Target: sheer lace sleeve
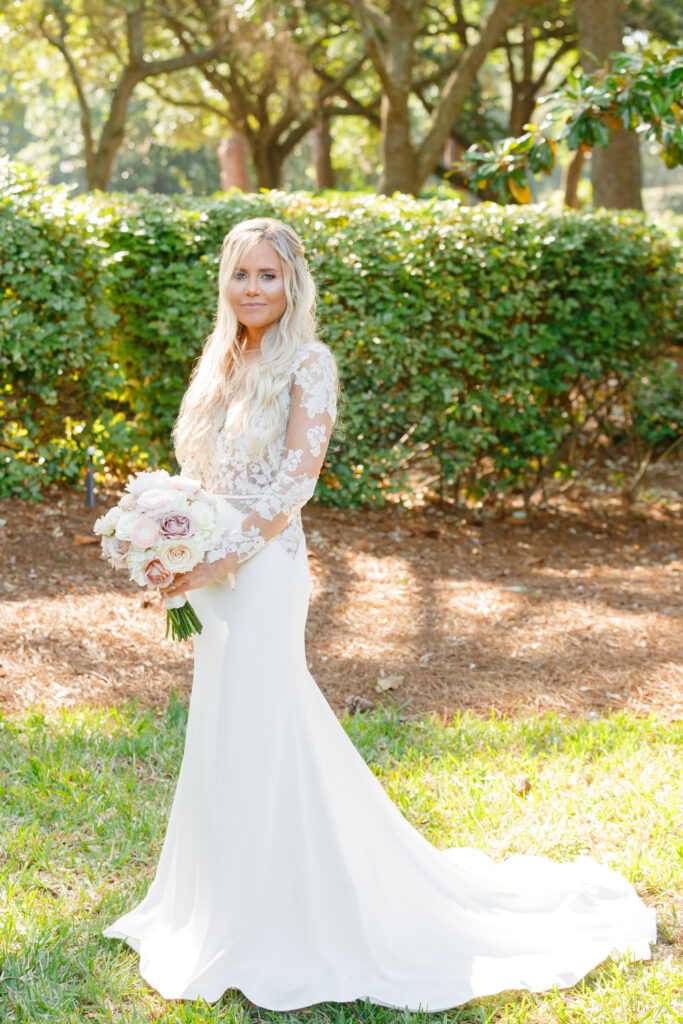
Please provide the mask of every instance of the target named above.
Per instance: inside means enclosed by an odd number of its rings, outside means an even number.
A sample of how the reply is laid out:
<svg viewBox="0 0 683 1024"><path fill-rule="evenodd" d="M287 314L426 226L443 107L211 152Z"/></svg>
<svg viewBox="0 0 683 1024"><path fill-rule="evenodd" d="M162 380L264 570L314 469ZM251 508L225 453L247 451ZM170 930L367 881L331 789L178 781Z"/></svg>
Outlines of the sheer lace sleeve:
<svg viewBox="0 0 683 1024"><path fill-rule="evenodd" d="M239 565L257 552L284 529L296 513L313 495L325 455L336 416L337 392L337 375L335 358L327 347L318 345L302 358L293 373L290 409L282 461L276 475L238 527L226 535L215 548L206 555L206 562L213 562L231 553L237 553Z"/></svg>

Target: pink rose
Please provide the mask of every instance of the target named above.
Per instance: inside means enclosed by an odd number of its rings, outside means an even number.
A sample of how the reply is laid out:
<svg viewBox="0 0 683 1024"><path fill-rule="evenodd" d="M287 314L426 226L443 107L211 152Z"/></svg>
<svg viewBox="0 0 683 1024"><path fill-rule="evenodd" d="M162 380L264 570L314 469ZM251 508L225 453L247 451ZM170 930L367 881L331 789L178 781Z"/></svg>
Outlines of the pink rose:
<svg viewBox="0 0 683 1024"><path fill-rule="evenodd" d="M138 547L145 549L153 545L159 536L159 527L153 519L145 517L137 521L134 526L131 533L131 542Z"/></svg>
<svg viewBox="0 0 683 1024"><path fill-rule="evenodd" d="M126 557L130 547L130 543L115 536L102 536L102 549L104 556L108 558L113 564L115 568L121 569L126 567Z"/></svg>
<svg viewBox="0 0 683 1024"><path fill-rule="evenodd" d="M193 522L190 517L182 513L169 513L159 517L159 527L163 536L170 538L181 538L194 536L195 532L195 527Z"/></svg>
<svg viewBox="0 0 683 1024"><path fill-rule="evenodd" d="M149 584L155 587L165 587L171 583L174 575L174 573L166 569L159 559L152 559L143 569L143 574Z"/></svg>

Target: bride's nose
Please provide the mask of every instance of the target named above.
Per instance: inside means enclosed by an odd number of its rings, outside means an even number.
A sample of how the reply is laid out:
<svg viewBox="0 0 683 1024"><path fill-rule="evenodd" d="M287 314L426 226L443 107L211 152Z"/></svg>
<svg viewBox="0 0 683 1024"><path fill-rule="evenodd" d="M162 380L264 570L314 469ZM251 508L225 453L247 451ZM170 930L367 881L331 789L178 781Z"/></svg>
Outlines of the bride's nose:
<svg viewBox="0 0 683 1024"><path fill-rule="evenodd" d="M260 291L258 280L257 278L253 282L248 280L245 290L247 294L258 294Z"/></svg>

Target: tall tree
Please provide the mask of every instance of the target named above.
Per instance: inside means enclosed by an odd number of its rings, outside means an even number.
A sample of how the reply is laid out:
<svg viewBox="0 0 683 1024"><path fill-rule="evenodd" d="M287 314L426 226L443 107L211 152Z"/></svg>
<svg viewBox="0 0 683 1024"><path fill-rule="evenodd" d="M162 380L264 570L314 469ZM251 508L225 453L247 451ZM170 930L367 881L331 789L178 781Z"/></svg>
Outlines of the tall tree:
<svg viewBox="0 0 683 1024"><path fill-rule="evenodd" d="M637 135L634 131L620 128L612 132L608 147L594 146L591 152L591 177L594 206L642 209L641 189L642 185L640 154ZM576 8L582 66L588 74L597 67L608 65L610 53L622 50L622 28L619 0L576 0Z"/></svg>
<svg viewBox="0 0 683 1024"><path fill-rule="evenodd" d="M523 10L510 28L505 32L503 41L507 60L511 97L508 125L508 134L517 136L521 134L525 123L531 121L540 94L547 89L558 65L566 55L576 50L577 34L575 19L569 2L543 4L539 9Z"/></svg>
<svg viewBox="0 0 683 1024"><path fill-rule="evenodd" d="M258 0L248 8L216 11L221 0L201 0L187 7L193 17L166 15L166 21L183 48L190 53L204 35L228 35L231 40L220 57L200 68L208 90L195 79L173 77L172 89L161 85L157 90L161 97L176 105L193 107L209 112L228 125L230 133L248 142L258 188L281 188L284 161L309 133L315 133L319 184L325 188L333 178L329 155L329 119L336 116L363 116L378 123L379 94L372 96L364 103L354 98L349 85L367 63L360 39L350 40L344 47L336 44L348 27L335 17L333 5L312 5L305 13L295 5L274 4L271 0ZM327 157L321 155L320 144L327 145Z"/></svg>
<svg viewBox="0 0 683 1024"><path fill-rule="evenodd" d="M390 195L396 190L416 194L439 162L451 133L452 126L486 57L500 42L503 34L516 12L528 6L534 6L539 0L495 0L487 15L482 14L477 37L470 40L460 1L455 3L455 22L452 27L460 38L461 48L442 68L445 73L438 100L434 107L429 128L420 142L414 141L411 123L410 97L413 92L419 92L425 87L419 73L417 47L425 5L419 0L389 0L384 11L372 0L348 0L348 4L357 16L367 43L368 52L382 85L381 136L383 169L379 192Z"/></svg>
<svg viewBox="0 0 683 1024"><path fill-rule="evenodd" d="M38 27L44 39L62 55L78 101L88 188L106 190L118 151L124 139L128 107L135 88L143 81L190 67L196 67L214 59L225 49L227 38L217 38L210 44L164 57L156 56L159 51L173 49L172 36L159 32L160 14L154 4L141 0L134 6L95 0L45 0L38 9ZM106 94L107 109L101 129L97 127L96 103L91 94L100 93L111 82L111 87ZM112 67L108 75L102 75L101 63L103 51Z"/></svg>

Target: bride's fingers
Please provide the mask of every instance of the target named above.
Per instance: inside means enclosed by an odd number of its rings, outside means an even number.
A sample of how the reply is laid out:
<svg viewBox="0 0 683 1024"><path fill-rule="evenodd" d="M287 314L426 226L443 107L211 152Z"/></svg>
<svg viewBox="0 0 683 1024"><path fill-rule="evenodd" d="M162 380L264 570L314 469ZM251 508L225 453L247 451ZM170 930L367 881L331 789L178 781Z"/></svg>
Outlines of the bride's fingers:
<svg viewBox="0 0 683 1024"><path fill-rule="evenodd" d="M191 589L193 585L193 571L175 575L172 583L169 588L168 592L175 595L188 589Z"/></svg>

